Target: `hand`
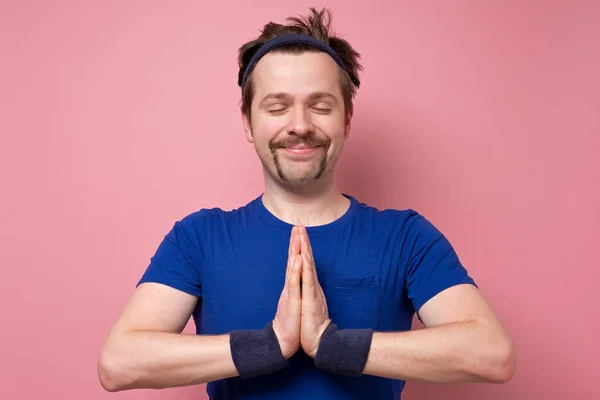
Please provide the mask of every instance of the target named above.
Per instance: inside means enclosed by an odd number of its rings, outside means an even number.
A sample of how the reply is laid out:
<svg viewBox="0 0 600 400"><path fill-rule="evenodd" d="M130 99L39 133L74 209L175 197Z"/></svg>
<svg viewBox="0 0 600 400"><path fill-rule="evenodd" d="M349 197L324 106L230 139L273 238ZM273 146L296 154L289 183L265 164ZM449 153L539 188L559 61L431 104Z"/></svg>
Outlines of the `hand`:
<svg viewBox="0 0 600 400"><path fill-rule="evenodd" d="M301 324L300 343L305 353L315 359L322 334L330 323L327 304L323 291L319 283L311 247L307 232L305 227L299 227L300 245L300 249L302 264L302 305Z"/></svg>
<svg viewBox="0 0 600 400"><path fill-rule="evenodd" d="M300 346L300 331L301 311L302 305L301 300L301 289L300 285L302 269L302 261L300 253L300 238L297 227L293 227L291 234L288 252L288 260L284 287L281 293L276 314L273 323L273 329L278 339L283 356L288 359L296 353Z"/></svg>

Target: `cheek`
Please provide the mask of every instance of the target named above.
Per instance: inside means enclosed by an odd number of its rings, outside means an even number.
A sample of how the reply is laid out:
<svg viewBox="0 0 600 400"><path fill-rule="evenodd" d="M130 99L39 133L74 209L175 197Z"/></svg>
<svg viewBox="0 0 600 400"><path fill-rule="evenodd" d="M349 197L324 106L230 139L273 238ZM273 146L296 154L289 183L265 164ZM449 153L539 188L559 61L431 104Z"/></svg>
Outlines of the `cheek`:
<svg viewBox="0 0 600 400"><path fill-rule="evenodd" d="M332 142L337 143L344 140L345 137L346 127L342 119L335 118L324 118L319 120L315 121L315 126L317 129L317 131L323 132Z"/></svg>
<svg viewBox="0 0 600 400"><path fill-rule="evenodd" d="M322 130L322 131L337 135L339 132L343 132L345 129L345 125L346 125L344 116L336 110L333 114L327 115L321 115L317 114L313 115L312 121L314 125Z"/></svg>
<svg viewBox="0 0 600 400"><path fill-rule="evenodd" d="M266 118L260 120L253 124L253 131L255 140L263 144L267 143L279 135L284 129L285 125L281 121L276 118Z"/></svg>

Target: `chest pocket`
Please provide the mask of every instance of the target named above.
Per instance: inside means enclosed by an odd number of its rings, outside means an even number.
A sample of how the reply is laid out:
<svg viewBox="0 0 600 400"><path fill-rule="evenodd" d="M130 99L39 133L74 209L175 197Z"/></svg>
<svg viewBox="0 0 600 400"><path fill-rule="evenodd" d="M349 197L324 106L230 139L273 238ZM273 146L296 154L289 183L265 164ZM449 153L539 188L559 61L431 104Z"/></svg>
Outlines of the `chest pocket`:
<svg viewBox="0 0 600 400"><path fill-rule="evenodd" d="M373 277L351 278L336 278L328 282L323 288L324 293L327 300L328 309L331 320L341 329L359 329L366 328L377 329L379 325L380 299L380 280L379 276L371 276Z"/></svg>

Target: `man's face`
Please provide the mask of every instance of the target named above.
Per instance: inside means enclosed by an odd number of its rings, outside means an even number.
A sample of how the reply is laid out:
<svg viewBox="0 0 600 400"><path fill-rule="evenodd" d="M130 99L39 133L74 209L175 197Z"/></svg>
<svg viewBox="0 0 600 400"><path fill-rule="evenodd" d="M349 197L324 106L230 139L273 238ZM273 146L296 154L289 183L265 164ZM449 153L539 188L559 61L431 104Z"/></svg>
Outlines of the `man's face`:
<svg viewBox="0 0 600 400"><path fill-rule="evenodd" d="M350 116L346 115L340 82L339 67L326 53L305 52L299 55L280 53L271 53L262 58L256 66L252 74L254 96L251 107L251 123L244 117L247 138L255 147L262 164L272 178L293 185L307 184L328 175L333 171L341 152L346 137L349 131Z"/></svg>

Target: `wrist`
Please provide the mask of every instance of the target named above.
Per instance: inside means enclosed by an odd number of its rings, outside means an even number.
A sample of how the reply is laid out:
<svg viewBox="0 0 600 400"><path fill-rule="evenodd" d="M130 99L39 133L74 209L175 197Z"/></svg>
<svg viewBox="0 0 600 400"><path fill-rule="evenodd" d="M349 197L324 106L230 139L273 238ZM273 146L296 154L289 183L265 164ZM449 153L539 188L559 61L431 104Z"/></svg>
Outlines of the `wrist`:
<svg viewBox="0 0 600 400"><path fill-rule="evenodd" d="M371 346L374 331L371 329L350 329L340 330L334 323L330 323L322 335L316 355L315 360L316 367L332 373L354 376L361 376L367 360Z"/></svg>
<svg viewBox="0 0 600 400"><path fill-rule="evenodd" d="M263 330L235 330L230 333L230 346L232 358L239 375L243 378L251 378L279 371L287 366L287 360L282 354L278 339L273 329L272 323L269 323Z"/></svg>

